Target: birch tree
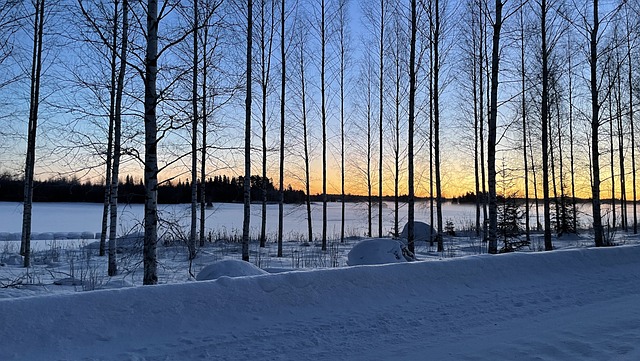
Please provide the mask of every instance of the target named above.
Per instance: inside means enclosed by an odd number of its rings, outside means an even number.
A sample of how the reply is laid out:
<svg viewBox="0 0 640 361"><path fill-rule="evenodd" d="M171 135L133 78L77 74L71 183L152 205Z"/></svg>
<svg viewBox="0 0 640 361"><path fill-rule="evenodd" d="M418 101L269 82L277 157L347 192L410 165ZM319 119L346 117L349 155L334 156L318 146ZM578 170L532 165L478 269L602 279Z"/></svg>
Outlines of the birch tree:
<svg viewBox="0 0 640 361"><path fill-rule="evenodd" d="M526 92L527 88L526 83L527 76L526 69L525 45L526 43L525 24L524 11L525 13L524 0L521 0L520 19L520 57L521 75L520 79L521 83L521 107L522 129L522 139L523 161L525 207L524 211L525 225L525 233L526 241L530 243L530 218L529 189L529 168L527 152L527 107Z"/></svg>
<svg viewBox="0 0 640 361"><path fill-rule="evenodd" d="M208 130L209 118L217 106L215 100L223 96L227 96L226 100L219 101L223 104L233 97L238 88L235 83L237 78L232 76L233 80L229 82L230 86L222 87L215 83L215 80L211 90L209 87L209 79L210 69L217 70L216 74L220 77L230 78L220 70L219 63L220 44L222 43L223 23L221 19L224 15L217 15L220 7L223 3L223 0L205 0L203 6L204 10L201 35L202 53L201 111L202 135L202 145L201 149L200 172L201 185L200 190L200 247L203 247L205 243L205 228L207 200L206 193L206 181L208 158Z"/></svg>
<svg viewBox="0 0 640 361"><path fill-rule="evenodd" d="M111 183L112 170L114 121L117 74L117 51L120 15L120 1L116 0L113 1L113 13L111 19L111 29L106 29L107 26L103 26L99 25L96 19L109 16L103 12L97 15L86 8L82 0L78 0L78 4L84 21L82 25L87 25L93 32L97 33L100 39L101 45L107 49L109 59L110 81L109 87L108 124L107 145L105 167L105 188L99 248L99 256L106 256L106 245L109 229L109 215L111 196ZM99 10L106 10L106 7L98 7Z"/></svg>
<svg viewBox="0 0 640 361"><path fill-rule="evenodd" d="M393 96L393 109L394 113L392 123L393 134L392 135L392 145L394 176L394 214L393 237L400 237L399 221L400 205L400 196L399 189L401 174L401 158L402 152L401 143L401 113L405 108L402 107L406 94L406 80L407 72L405 71L407 54L406 21L406 16L400 1L396 1L393 5L391 16L391 44L390 48L391 54L392 69L390 79L394 89Z"/></svg>
<svg viewBox="0 0 640 361"><path fill-rule="evenodd" d="M496 186L496 144L497 122L497 106L499 63L500 39L500 34L502 27L502 14L504 3L500 0L495 0L495 16L493 24L492 52L491 63L491 81L490 104L490 111L488 125L488 148L487 159L488 177L489 199L489 213L488 252L493 254L497 253L497 209Z"/></svg>
<svg viewBox="0 0 640 361"><path fill-rule="evenodd" d="M518 11L519 7L517 6L512 10L503 15L503 9L506 1L496 0L494 10L492 43L490 95L487 148L488 189L489 193L489 221L488 244L488 252L494 254L498 252L497 245L497 208L496 185L496 154L497 136L498 96L500 53L500 39L503 22Z"/></svg>
<svg viewBox="0 0 640 361"><path fill-rule="evenodd" d="M408 144L408 240L408 248L411 253L415 253L415 226L414 222L415 218L414 169L414 135L415 109L416 85L415 62L416 64L416 39L417 27L416 0L411 0L410 9L411 14L410 19L411 28L409 62L409 89Z"/></svg>
<svg viewBox="0 0 640 361"><path fill-rule="evenodd" d="M440 48L441 25L440 12L440 5L439 0L435 0L434 5L434 26L432 35L433 47L433 96L434 136L435 169L436 191L436 207L438 234L436 235L438 252L444 252L442 234L443 229L442 204L442 191L441 168L440 145L440 70L441 63Z"/></svg>
<svg viewBox="0 0 640 361"><path fill-rule="evenodd" d="M145 58L145 73L144 77L145 83L144 112L145 146L144 177L145 183L144 224L144 237L143 256L144 268L143 285L153 285L158 283L157 265L158 217L157 207L158 177L157 134L158 130L156 108L158 100L156 85L158 66L158 33L159 21L157 0L148 0L146 7L147 22L146 24L147 38Z"/></svg>
<svg viewBox="0 0 640 361"><path fill-rule="evenodd" d="M386 16L387 11L386 6L386 0L380 0L379 39L379 59L378 57L379 72L378 76L379 86L379 139L378 180L378 237L382 238L383 191L383 125L384 111L383 107L384 101L383 96L384 88L385 38Z"/></svg>
<svg viewBox="0 0 640 361"><path fill-rule="evenodd" d="M177 81L173 79L158 92L157 82L158 78L159 63L161 56L178 44L182 43L193 31L192 27L183 28L179 27L172 29L170 37L164 35L160 36L159 31L161 21L169 16L177 8L178 3L165 1L158 12L158 0L148 0L141 11L146 15L146 23L141 22L139 14L135 14L137 23L145 25L145 29L141 29L145 40L144 69L132 62L128 64L137 71L143 79L145 88L144 103L144 137L145 141L144 172L145 199L144 204L144 235L143 258L144 268L143 285L156 285L158 281L157 262L158 220L158 175L161 170L167 168L172 162L160 168L158 164L159 155L158 150L161 141L169 131L182 127L182 124L176 124L173 116L168 116L167 122L163 119L163 126L161 130L158 123L158 105L161 99L160 95L170 92L172 87ZM167 78L171 75L170 69L162 68ZM159 47L159 40L163 42ZM137 53L135 57L142 57ZM187 156L191 153L187 152Z"/></svg>
<svg viewBox="0 0 640 361"><path fill-rule="evenodd" d="M31 65L30 90L30 104L28 124L27 143L27 147L25 163L24 186L23 217L20 255L24 256L23 267L30 267L30 249L32 214L32 205L34 182L36 139L38 124L38 114L40 99L40 82L42 70L42 59L43 39L45 16L45 0L37 0L32 4L34 5L33 28L33 43Z"/></svg>
<svg viewBox="0 0 640 361"><path fill-rule="evenodd" d="M544 222L544 238L545 250L552 250L551 235L551 219L550 206L549 183L549 160L548 156L549 142L548 136L549 128L549 52L547 33L547 16L548 10L546 0L541 0L539 4L540 6L541 46L542 72L542 98L541 111L542 133L542 162L543 184Z"/></svg>
<svg viewBox="0 0 640 361"><path fill-rule="evenodd" d="M197 199L198 169L198 161L197 157L198 145L198 112L199 108L198 89L198 75L199 53L198 35L199 21L198 9L199 5L197 0L194 0L192 4L193 9L193 20L192 39L193 43L192 54L192 118L191 127L192 131L191 146L191 214L190 231L188 245L189 252L188 257L189 261L195 259L196 255L197 221L197 213L198 203ZM203 212L200 217L204 217ZM204 178L202 182L204 187Z"/></svg>
<svg viewBox="0 0 640 361"><path fill-rule="evenodd" d="M341 216L340 241L344 243L345 237L345 209L346 205L345 192L345 108L345 87L347 64L348 30L348 10L349 0L339 0L337 14L338 21L339 43L339 57L340 67L339 72L340 94L340 157L341 179Z"/></svg>
<svg viewBox="0 0 640 361"><path fill-rule="evenodd" d="M628 86L628 112L630 135L631 160L632 192L633 226L633 233L637 235L638 231L637 192L637 188L636 159L635 161L636 151L634 113L635 109L634 98L633 64L632 51L634 45L632 31L633 33L633 24L630 23L630 11L629 7L625 7L625 19L626 31L625 42L627 52L626 55L626 60L628 64L627 82Z"/></svg>
<svg viewBox="0 0 640 361"><path fill-rule="evenodd" d="M261 220L260 243L260 247L266 247L267 189L267 100L270 83L272 53L275 24L275 0L260 0L260 22L259 43L260 75L259 77L261 89L261 115L262 147L262 181L261 185L262 191L262 206L261 210L262 214ZM269 9L266 8L269 4Z"/></svg>
<svg viewBox="0 0 640 361"><path fill-rule="evenodd" d="M321 58L320 76L321 100L322 143L322 215L322 251L327 251L327 133L326 128L327 124L326 85L326 47L327 43L326 36L326 10L325 0L321 0L320 13L321 11L320 32Z"/></svg>
<svg viewBox="0 0 640 361"><path fill-rule="evenodd" d="M251 149L251 85L252 63L253 9L253 0L248 0L247 5L247 38L246 43L247 47L246 52L246 87L245 110L245 120L244 173L244 197L242 252L242 260L249 262L249 241L250 219L251 185L250 186L251 164L251 159L250 155Z"/></svg>
<svg viewBox="0 0 640 361"><path fill-rule="evenodd" d="M127 62L129 17L129 0L123 0L122 7L122 35L119 59L119 67L116 86L116 91L114 109L114 118L113 157L110 192L110 204L109 243L108 272L109 276L113 276L117 274L116 244L118 217L118 191L121 150L122 107L125 75Z"/></svg>
<svg viewBox="0 0 640 361"><path fill-rule="evenodd" d="M300 29L300 33L299 55L300 57L298 61L300 78L302 114L301 114L303 130L303 139L304 157L306 206L307 220L308 242L313 242L313 233L311 208L310 187L310 168L309 135L307 116L306 72L305 61L306 56L305 51L306 38L304 34L304 29Z"/></svg>
<svg viewBox="0 0 640 361"><path fill-rule="evenodd" d="M593 0L592 19L592 25L587 25L587 32L589 39L590 90L591 100L591 160L592 178L591 182L592 196L592 205L594 238L595 246L597 247L606 245L604 239L602 226L600 192L600 165L599 158L600 154L599 147L600 113L599 87L598 80L598 42L600 35L599 0Z"/></svg>
<svg viewBox="0 0 640 361"><path fill-rule="evenodd" d="M285 0L282 0L281 4L280 23L281 26L280 33L281 77L280 122L280 140L279 195L278 229L277 242L277 257L283 257L283 234L284 212L284 185L285 153L285 116L286 82L286 61L285 38Z"/></svg>

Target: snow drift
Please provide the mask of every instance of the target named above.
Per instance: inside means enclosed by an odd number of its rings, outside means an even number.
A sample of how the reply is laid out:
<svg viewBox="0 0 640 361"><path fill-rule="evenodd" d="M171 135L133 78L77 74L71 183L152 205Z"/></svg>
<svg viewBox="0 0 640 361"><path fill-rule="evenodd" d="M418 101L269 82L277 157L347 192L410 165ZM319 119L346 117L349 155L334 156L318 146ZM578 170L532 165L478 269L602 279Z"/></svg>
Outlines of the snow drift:
<svg viewBox="0 0 640 361"><path fill-rule="evenodd" d="M231 360L426 360L572 360L638 360L640 356L640 246L622 246L610 248L475 256L443 261L429 261L228 278L209 281L0 300L0 360L193 360L200 359Z"/></svg>
<svg viewBox="0 0 640 361"><path fill-rule="evenodd" d="M217 261L203 268L196 277L196 281L214 280L224 276L229 277L236 277L266 274L267 272L250 263L235 259L227 259L225 260Z"/></svg>
<svg viewBox="0 0 640 361"><path fill-rule="evenodd" d="M399 241L387 238L373 238L363 240L359 242L349 251L347 263L349 266L362 265L370 265L407 262L414 259L409 256L409 252L403 244Z"/></svg>
<svg viewBox="0 0 640 361"><path fill-rule="evenodd" d="M437 233L434 228L430 225L424 222L418 221L414 221L414 242L424 242L431 241L432 236L433 234L434 240ZM399 238L406 242L408 238L408 223L404 226Z"/></svg>

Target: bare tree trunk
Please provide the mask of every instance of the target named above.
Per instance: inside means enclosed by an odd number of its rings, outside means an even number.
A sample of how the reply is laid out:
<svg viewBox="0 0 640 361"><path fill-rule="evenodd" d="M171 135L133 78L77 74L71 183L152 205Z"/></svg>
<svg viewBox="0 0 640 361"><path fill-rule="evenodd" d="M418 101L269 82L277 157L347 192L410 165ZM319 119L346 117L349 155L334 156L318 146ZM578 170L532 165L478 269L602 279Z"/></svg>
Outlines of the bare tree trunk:
<svg viewBox="0 0 640 361"><path fill-rule="evenodd" d="M345 169L345 117L344 110L345 90L346 54L346 42L347 8L348 4L346 0L341 0L339 3L339 21L340 51L340 119L340 133L341 171L341 220L340 241L344 243L345 237Z"/></svg>
<svg viewBox="0 0 640 361"><path fill-rule="evenodd" d="M433 70L432 72L433 64L433 56L430 54L429 85L429 216L430 232L429 239L431 248L434 244L436 234L434 234L434 227L435 211L434 180L434 127L433 104ZM430 53L433 51L430 48Z"/></svg>
<svg viewBox="0 0 640 361"><path fill-rule="evenodd" d="M480 192L480 175L479 177L480 166L479 147L481 146L479 142L479 127L482 120L479 114L482 110L483 104L478 98L478 76L481 76L482 72L482 64L478 60L477 54L482 52L482 50L477 43L475 18L476 14L472 13L472 20L471 31L473 32L472 39L473 50L472 57L472 81L473 103L474 127L474 166L475 196L475 231L476 237L480 237L480 231L481 227L480 218L480 203L481 199ZM482 16L480 12L476 16ZM475 9L469 9L473 12Z"/></svg>
<svg viewBox="0 0 640 361"><path fill-rule="evenodd" d="M243 228L242 251L242 260L249 262L249 240L251 189L250 183L251 169L251 158L250 154L251 150L251 83L252 47L252 39L253 17L252 9L253 7L253 0L248 0L247 5L248 14L247 15L247 42L246 65L246 88L245 111L245 148L244 185L244 205Z"/></svg>
<svg viewBox="0 0 640 361"><path fill-rule="evenodd" d="M282 0L281 7L281 61L281 91L280 114L281 121L280 124L280 162L279 185L279 202L278 225L277 248L277 257L283 257L283 229L284 207L284 185L285 139L285 105L286 65L285 42L285 0Z"/></svg>
<svg viewBox="0 0 640 361"><path fill-rule="evenodd" d="M618 146L620 177L620 186L621 224L623 231L627 232L627 213L626 190L626 183L624 159L624 135L622 111L622 106L621 101L622 96L621 75L617 71L616 82L617 80L616 99L616 112L618 136ZM617 66L622 67L622 62L617 55Z"/></svg>
<svg viewBox="0 0 640 361"><path fill-rule="evenodd" d="M117 82L117 91L115 101L113 152L113 163L111 180L110 207L109 251L108 264L108 272L109 276L113 276L117 274L116 243L117 237L118 211L118 197L119 175L121 152L122 103L124 88L124 82L127 59L128 37L128 22L129 0L123 0L122 25L122 41L119 68Z"/></svg>
<svg viewBox="0 0 640 361"><path fill-rule="evenodd" d="M497 209L496 186L496 170L495 166L496 156L497 111L498 78L499 72L499 49L500 33L502 25L502 14L503 4L501 0L496 0L495 5L495 18L493 26L492 53L490 108L488 131L488 152L487 156L488 172L489 204L489 241L488 252L492 254L497 254Z"/></svg>
<svg viewBox="0 0 640 361"><path fill-rule="evenodd" d="M440 119L439 96L440 56L439 54L440 22L439 0L435 0L435 26L433 36L434 55L433 82L434 121L434 133L435 141L434 146L435 160L436 200L437 224L438 230L437 239L437 252L444 252L442 233L443 229L442 202L442 187L440 167Z"/></svg>
<svg viewBox="0 0 640 361"><path fill-rule="evenodd" d="M261 210L262 214L261 221L260 247L264 248L266 244L267 192L267 111L267 91L269 83L273 40L273 29L275 25L274 16L274 0L271 0L272 8L270 12L271 16L269 34L267 34L265 29L266 21L265 16L266 0L261 0L261 7L260 38L261 42L260 46L261 54L261 75L262 107L261 122L262 130L262 179L261 183L262 193L262 205Z"/></svg>
<svg viewBox="0 0 640 361"><path fill-rule="evenodd" d="M394 175L395 176L394 183L394 237L398 238L400 236L399 223L399 193L400 171L400 107L401 97L400 88L402 79L401 56L401 48L402 44L399 32L403 31L398 24L398 19L394 25L396 38L394 44L396 53L394 58L395 72L395 95L394 99L395 113L395 120L394 124L395 132L394 159L395 170Z"/></svg>
<svg viewBox="0 0 640 361"><path fill-rule="evenodd" d="M560 110L561 102L560 96L558 88L559 84L558 85L559 80L557 78L556 81L555 89L557 101L556 107L557 117L557 121L558 153L559 175L559 179L558 179L560 190L560 196L559 203L560 205L559 214L561 221L562 228L561 232L568 228L566 223L567 219L566 208L566 199L564 179L564 169L563 150L562 123L562 119Z"/></svg>
<svg viewBox="0 0 640 361"><path fill-rule="evenodd" d="M305 77L304 58L305 54L304 41L301 41L300 48L300 63L301 85L302 116L303 124L304 152L305 174L306 198L307 223L308 233L308 242L313 242L312 216L311 209L310 186L310 164L308 144L307 110L306 107L306 92Z"/></svg>
<svg viewBox="0 0 640 361"><path fill-rule="evenodd" d="M385 17L385 0L380 0L380 29L379 68L379 153L378 176L378 193L379 197L378 204L378 237L382 238L382 224L383 202L383 121L383 116L384 112L383 105L384 69L384 39Z"/></svg>
<svg viewBox="0 0 640 361"><path fill-rule="evenodd" d="M415 109L416 83L416 75L415 70L417 19L416 12L416 0L411 0L411 35L410 44L409 67L409 98L408 131L408 241L407 239L409 252L415 253L415 248L414 241L415 237L414 212L415 203L414 196L414 159L413 155L414 149L414 138L413 140Z"/></svg>
<svg viewBox="0 0 640 361"><path fill-rule="evenodd" d="M555 209L556 219L559 214L559 207L557 187L556 166L556 160L554 154L554 145L552 141L553 139L551 119L551 109L549 109L549 118L547 125L548 132L549 148L549 156L551 175L550 180L551 178L552 189L552 197ZM551 102L549 102L549 108L554 104ZM558 222L556 222L556 232L558 229Z"/></svg>
<svg viewBox="0 0 640 361"><path fill-rule="evenodd" d="M200 180L201 178L200 189L200 222L199 243L200 247L204 247L205 243L205 224L206 218L205 214L206 210L206 173L207 151L207 93L208 95L207 88L208 64L207 55L209 30L209 26L205 23L203 28L202 55L203 53L202 96L202 138ZM215 95L212 93L212 104ZM208 6L206 11L209 11Z"/></svg>
<svg viewBox="0 0 640 361"><path fill-rule="evenodd" d="M598 43L599 29L600 22L598 14L599 7L598 0L593 0L593 27L589 30L590 40L590 83L592 111L591 124L591 135L592 191L592 205L594 238L594 242L597 247L605 245L603 237L601 218L600 183L599 147L598 143L599 139L599 114L600 106L598 93L597 65L598 51L597 47Z"/></svg>
<svg viewBox="0 0 640 361"><path fill-rule="evenodd" d="M532 143L531 138L531 131L529 128L528 132L529 140L529 149L531 169L533 179L534 197L535 206L536 214L536 231L542 231L542 226L540 222L540 216L539 211L540 205L538 195L538 190L537 173L534 160Z"/></svg>
<svg viewBox="0 0 640 361"><path fill-rule="evenodd" d="M525 208L524 212L525 222L525 233L526 241L530 243L530 219L529 184L528 158L527 155L527 112L526 89L525 36L524 7L524 2L521 1L520 17L521 35L520 33L521 47L521 86L522 96L521 100L522 104L521 112L522 122L523 150L524 181L525 197Z"/></svg>
<svg viewBox="0 0 640 361"><path fill-rule="evenodd" d="M33 49L32 58L30 100L30 109L28 129L27 149L25 165L24 188L23 220L21 242L21 255L24 255L23 266L26 268L30 267L30 248L32 207L35 161L35 151L40 89L40 82L42 67L42 47L44 23L44 18L45 0L36 0L35 5Z"/></svg>
<svg viewBox="0 0 640 361"><path fill-rule="evenodd" d="M638 234L638 223L637 200L637 191L636 166L635 153L636 149L635 136L634 109L634 103L633 99L634 95L632 58L631 51L631 28L629 24L629 16L627 12L626 20L627 34L626 38L627 52L627 57L629 65L628 69L629 99L629 121L631 144L631 155L632 177L633 203L632 201L633 211L633 233Z"/></svg>
<svg viewBox="0 0 640 361"><path fill-rule="evenodd" d="M613 111L613 97L610 92L608 99L609 133L609 141L610 163L611 185L611 200L612 222L612 226L615 231L617 225L616 208L615 189L615 174L614 151L614 135L613 120L614 116ZM609 81L613 82L610 72L609 73Z"/></svg>
<svg viewBox="0 0 640 361"><path fill-rule="evenodd" d="M480 33L479 66L479 118L480 164L482 195L483 227L483 241L488 241L488 225L487 202L488 200L486 188L485 155L485 127L485 101L484 96L485 94L484 81L485 70L488 72L483 66L486 61L485 54L488 58L487 45L487 21L484 7L487 3L483 0L478 2L479 8L481 35Z"/></svg>
<svg viewBox="0 0 640 361"><path fill-rule="evenodd" d="M546 18L548 9L546 4L546 0L541 0L541 27L542 43L541 47L542 69L542 98L541 111L542 133L542 162L543 184L543 196L544 238L545 250L552 250L551 229L550 194L549 193L549 151L551 148L548 135L549 129L549 67L548 65L549 51L547 44L547 25Z"/></svg>
<svg viewBox="0 0 640 361"><path fill-rule="evenodd" d="M192 125L191 154L191 216L190 231L188 247L189 252L188 257L189 261L195 259L196 255L197 221L197 193L198 176L197 167L198 163L197 159L198 123L198 29L199 23L198 8L198 4L197 0L193 0L193 34L192 92Z"/></svg>
<svg viewBox="0 0 640 361"><path fill-rule="evenodd" d="M113 145L114 112L115 102L116 81L117 75L116 71L117 53L116 49L117 45L118 21L118 6L119 0L114 0L114 13L113 20L110 67L111 65L110 94L109 120L106 161L105 180L105 191L103 209L101 228L101 232L99 248L99 254L101 257L106 255L106 244L108 228L109 214L109 208L111 196L111 177L112 167Z"/></svg>
<svg viewBox="0 0 640 361"><path fill-rule="evenodd" d="M429 110L429 183L429 219L430 230L429 238L430 248L434 245L436 234L434 234L434 220L435 216L434 209L435 209L434 204L435 197L434 196L434 95L433 87L434 81L433 77L434 75L434 53L433 55L434 42L430 40L429 43L429 59L428 82ZM429 0L427 6L428 6L429 24L429 34L432 38L434 30L434 23L432 13L433 1Z"/></svg>
<svg viewBox="0 0 640 361"><path fill-rule="evenodd" d="M327 246L327 167L327 155L326 114L326 98L325 67L326 30L325 25L325 0L321 0L321 23L320 27L321 33L321 92L322 142L322 186L323 216L322 245L321 250L326 252Z"/></svg>
<svg viewBox="0 0 640 361"><path fill-rule="evenodd" d="M143 284L148 285L157 284L158 279L157 270L157 228L158 224L157 203L158 182L157 145L157 126L156 109L158 98L156 87L158 51L158 5L157 0L148 0L147 5L147 41L145 65L145 164L144 175L145 179L144 244L143 254L144 262L144 271Z"/></svg>
<svg viewBox="0 0 640 361"><path fill-rule="evenodd" d="M562 221L562 229L564 230L568 228L568 224L566 224L567 218L566 197L564 181L564 158L562 154L562 119L560 115L560 96L559 91L557 88L560 84L556 84L556 94L557 100L556 109L558 120L556 124L558 128L558 160L559 166L560 176L558 180L560 183L560 218Z"/></svg>
<svg viewBox="0 0 640 361"><path fill-rule="evenodd" d="M575 190L575 167L574 146L573 123L573 78L572 74L573 70L572 63L571 49L569 48L567 60L568 62L568 76L569 120L570 153L570 162L571 184L572 208L572 212L573 230L577 232L577 202Z"/></svg>
<svg viewBox="0 0 640 361"><path fill-rule="evenodd" d="M367 183L368 223L368 231L367 236L372 238L372 179L371 172L372 134L372 109L371 82L371 78L368 74L369 83L367 85Z"/></svg>

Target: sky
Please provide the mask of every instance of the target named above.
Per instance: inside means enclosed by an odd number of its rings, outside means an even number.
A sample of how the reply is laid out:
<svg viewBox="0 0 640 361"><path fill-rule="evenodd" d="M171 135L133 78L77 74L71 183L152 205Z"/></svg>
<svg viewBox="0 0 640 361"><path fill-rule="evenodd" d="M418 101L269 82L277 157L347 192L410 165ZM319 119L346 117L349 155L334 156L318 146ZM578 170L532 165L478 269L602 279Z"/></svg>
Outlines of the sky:
<svg viewBox="0 0 640 361"><path fill-rule="evenodd" d="M104 178L105 106L99 104L108 97L104 59L96 54L96 49L72 37L59 35L55 23L64 23L75 27L79 20L67 12L51 12L46 44L45 69L38 141L36 176L42 179L61 176L73 176L101 183ZM443 40L442 87L441 161L444 197L450 197L474 190L473 130L471 125L470 98L464 66L465 30L457 19L466 12L461 4L454 2L446 5ZM373 123L372 146L367 145L366 128L366 53L371 50L373 59L377 48L370 19L363 15L370 2L349 1L350 58L346 86L345 166L346 193L367 194L366 157L370 149L373 195L378 193L378 157L377 124L379 105L375 59L372 65L372 99L370 113ZM235 30L224 35L216 61L219 71L211 78L219 86L241 85L233 97L217 96L212 105L220 105L211 116L208 175L240 176L243 172L244 96L242 92L242 57L244 42L241 24L234 24ZM514 37L516 22L512 16L505 25L501 70L499 125L500 142L497 155L498 189L515 189L523 196L523 166L520 151L521 133L518 127L517 75L518 65L514 52L518 44ZM311 159L311 194L322 192L318 40L315 2L300 2L300 12L290 14L287 25L312 24L306 31L308 116ZM0 88L0 95L12 101L0 105L0 121L3 125L0 171L21 174L24 167L26 121L28 112L28 81L22 80ZM299 39L292 34L288 44L288 68L285 184L304 189L302 156L299 72L296 68ZM125 125L125 151L121 174L142 178L142 128L140 96L142 89L139 75L133 71L127 75ZM340 114L337 83L336 48L335 43L328 48L328 147L327 192L335 194L340 193ZM588 100L586 79L576 76L575 106L576 160L576 192L579 197L590 196L588 137ZM422 82L418 92L415 163L416 167L416 193L420 196L429 196L428 103L426 95L425 70L420 70ZM275 41L272 62L272 83L268 96L267 175L278 184L279 148L279 41ZM160 144L160 164L168 166L159 175L160 179L179 178L184 181L188 178L190 129L186 127L169 133ZM394 172L392 148L393 90L386 88L384 97L384 131L383 194L393 194ZM252 174L261 174L260 93L258 82L253 81ZM5 70L28 69L30 31L17 32L15 40L15 56L1 65ZM407 118L405 85L401 91L400 194L407 193L406 155ZM187 102L166 102L161 107L159 121L164 124L171 119L182 121L188 119ZM174 13L160 28L162 34L175 37L178 16ZM535 70L537 39L533 35L528 41L527 63ZM162 66L173 65L177 58L185 59L179 47L165 53ZM536 159L539 151L536 114L533 108L530 118ZM172 82L177 69L162 67L159 87ZM567 127L562 128L566 184L568 180ZM170 90L167 96L179 97L190 87L187 80ZM219 19L233 19L240 13L228 7ZM610 176L603 176L603 196L611 191ZM581 51L576 51L576 67L584 67L586 63ZM608 172L609 159L604 148L601 161L603 171ZM139 31L133 26L134 45L140 45ZM576 47L581 48L586 44L580 36L576 36ZM540 162L536 160L537 182L540 189ZM79 86L77 80L94 83L97 87ZM386 70L392 73L393 65L387 62ZM333 28L328 34L335 38L336 32ZM608 144L603 134L602 148ZM566 75L560 82L566 85Z"/></svg>
<svg viewBox="0 0 640 361"><path fill-rule="evenodd" d="M638 267L640 249L637 245L602 248L582 248L545 252L471 256L453 259L301 271L233 278L224 276L216 280L152 286L127 287L86 292L56 293L56 286L49 286L51 294L28 297L14 296L26 290L1 289L0 301L0 359L8 361L80 359L105 360L415 360L433 359L438 360L637 360L640 356L637 340L640 336L640 295Z"/></svg>

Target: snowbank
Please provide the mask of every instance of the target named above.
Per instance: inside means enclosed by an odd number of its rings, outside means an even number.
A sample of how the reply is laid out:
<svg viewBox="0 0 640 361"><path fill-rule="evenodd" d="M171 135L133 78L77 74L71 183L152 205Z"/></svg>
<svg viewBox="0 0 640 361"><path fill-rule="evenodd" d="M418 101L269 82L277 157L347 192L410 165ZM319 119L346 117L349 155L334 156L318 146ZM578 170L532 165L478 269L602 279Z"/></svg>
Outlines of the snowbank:
<svg viewBox="0 0 640 361"><path fill-rule="evenodd" d="M215 281L118 289L50 296L42 296L0 300L0 360L56 360L60 359L131 360L188 360L205 359L228 360L423 360L427 358L435 360L572 360L635 360L639 354L640 320L640 246L476 256L456 259L285 273L235 278L223 277Z"/></svg>
<svg viewBox="0 0 640 361"><path fill-rule="evenodd" d="M431 237L433 234L434 240L437 233L434 228L430 225L424 222L418 221L414 221L414 241L419 242L431 241ZM408 238L408 223L404 226L399 238L405 241L405 243Z"/></svg>
<svg viewBox="0 0 640 361"><path fill-rule="evenodd" d="M196 277L196 281L214 280L224 276L229 277L233 277L252 276L256 275L267 274L267 272L250 263L235 259L227 259L225 260L217 261L203 268Z"/></svg>
<svg viewBox="0 0 640 361"><path fill-rule="evenodd" d="M362 265L370 265L406 262L410 260L405 257L407 251L403 250L404 246L400 241L387 238L375 238L371 239L366 239L359 242L349 251L347 263L349 266Z"/></svg>

